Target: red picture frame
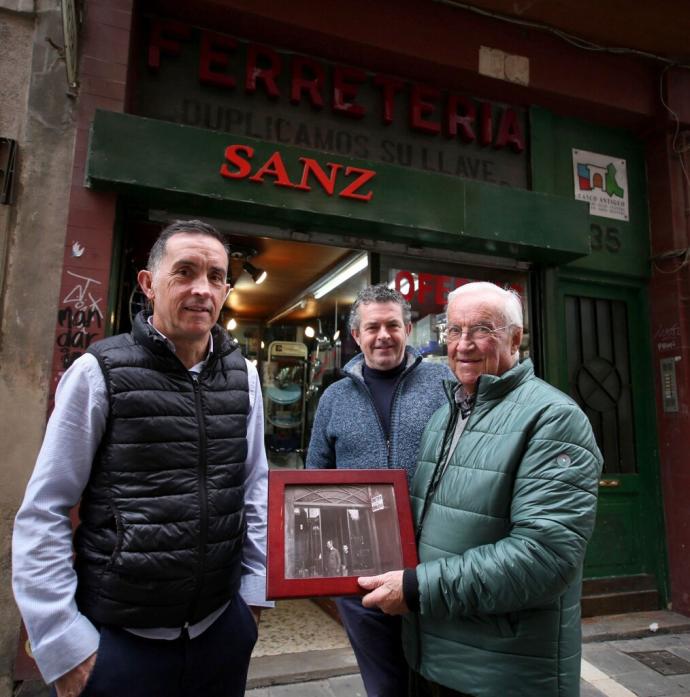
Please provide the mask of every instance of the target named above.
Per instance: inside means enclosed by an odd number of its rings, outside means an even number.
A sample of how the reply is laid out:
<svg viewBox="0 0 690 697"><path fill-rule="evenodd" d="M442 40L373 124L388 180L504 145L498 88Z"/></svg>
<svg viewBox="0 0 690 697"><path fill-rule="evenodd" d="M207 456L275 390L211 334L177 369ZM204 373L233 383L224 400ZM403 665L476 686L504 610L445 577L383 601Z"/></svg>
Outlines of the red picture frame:
<svg viewBox="0 0 690 697"><path fill-rule="evenodd" d="M267 595L270 599L300 598L324 596L355 595L363 592L357 582L358 577L416 566L418 562L406 474L404 470L363 469L356 470L317 469L313 470L270 470L269 475L268 502Z"/></svg>

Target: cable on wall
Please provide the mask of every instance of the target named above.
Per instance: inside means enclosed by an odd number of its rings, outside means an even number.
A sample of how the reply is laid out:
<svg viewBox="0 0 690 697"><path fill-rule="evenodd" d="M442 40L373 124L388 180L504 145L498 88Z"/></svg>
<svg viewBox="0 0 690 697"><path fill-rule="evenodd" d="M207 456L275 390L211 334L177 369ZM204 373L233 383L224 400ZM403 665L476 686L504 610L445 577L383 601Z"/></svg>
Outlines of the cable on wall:
<svg viewBox="0 0 690 697"><path fill-rule="evenodd" d="M550 33L570 44L583 50L616 54L631 54L662 62L669 67L675 67L690 69L690 64L678 63L663 56L642 50L625 47L617 47L603 46L551 26L530 20L524 20L469 5L457 0L434 0L434 2L465 10L483 16L519 26L526 27Z"/></svg>

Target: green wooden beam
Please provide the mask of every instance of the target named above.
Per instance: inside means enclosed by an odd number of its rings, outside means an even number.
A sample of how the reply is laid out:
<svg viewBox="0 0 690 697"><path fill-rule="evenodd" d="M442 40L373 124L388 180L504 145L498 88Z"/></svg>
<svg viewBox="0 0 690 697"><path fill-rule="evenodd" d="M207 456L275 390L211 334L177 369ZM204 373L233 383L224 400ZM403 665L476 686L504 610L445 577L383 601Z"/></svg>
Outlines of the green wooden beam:
<svg viewBox="0 0 690 697"><path fill-rule="evenodd" d="M272 143L125 114L98 111L93 122L86 173L87 186L132 194L157 206L170 206L219 217L230 217L272 225L290 226L302 230L340 231L349 235L511 257L522 260L556 264L586 256L590 251L587 205L568 198L499 186ZM226 147L235 143L253 148L252 175L278 150L292 184L300 184L303 166L300 157L314 158L327 173L329 161L342 165L333 195L328 195L312 176L309 181L311 191L275 185L276 176L265 175L263 183L223 177L220 173ZM375 177L360 190L374 192L370 201L347 199L337 193L357 175L342 176L346 166L376 171Z"/></svg>

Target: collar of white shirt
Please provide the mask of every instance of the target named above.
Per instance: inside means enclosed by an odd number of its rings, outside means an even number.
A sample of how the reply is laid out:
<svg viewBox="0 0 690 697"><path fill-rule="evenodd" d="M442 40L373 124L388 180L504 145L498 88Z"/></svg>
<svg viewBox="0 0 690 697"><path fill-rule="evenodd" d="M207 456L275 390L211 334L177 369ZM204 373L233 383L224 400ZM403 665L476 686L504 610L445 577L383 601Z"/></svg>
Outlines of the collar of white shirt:
<svg viewBox="0 0 690 697"><path fill-rule="evenodd" d="M204 359L200 362L192 366L189 370L189 372L200 373L203 369L213 352L213 338L212 334L209 334L209 344L207 353ZM147 319L148 324L165 340L168 346L173 353L176 353L175 344L159 330L154 325L152 321L152 314Z"/></svg>

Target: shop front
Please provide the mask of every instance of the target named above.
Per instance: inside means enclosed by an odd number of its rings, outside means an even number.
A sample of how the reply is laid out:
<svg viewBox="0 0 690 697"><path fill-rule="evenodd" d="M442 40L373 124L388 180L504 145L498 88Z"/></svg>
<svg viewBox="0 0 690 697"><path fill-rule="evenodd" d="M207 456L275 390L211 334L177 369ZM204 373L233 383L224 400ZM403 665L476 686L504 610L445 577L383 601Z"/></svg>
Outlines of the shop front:
<svg viewBox="0 0 690 697"><path fill-rule="evenodd" d="M656 534L660 522L653 417L644 395L652 389L645 372L644 311L648 250L644 164L639 145L623 131L600 129L538 109L478 98L428 81L340 64L162 16L139 16L131 114L96 113L85 170L87 186L117 193L121 224L115 235L115 331L127 329L132 283L154 232L173 218L198 215L228 233L232 251L231 275L234 287L221 319L260 368L265 396L267 450L273 467L302 467L318 397L357 350L347 328L347 313L357 290L367 283L386 283L402 292L414 308L411 342L430 360L444 361L444 306L449 291L470 279L489 280L518 289L525 299L527 326L523 355L530 355L544 376L574 396L589 415L606 458L598 526L587 560L588 577L637 577L641 584L664 594L663 549ZM588 192L609 194L593 208ZM268 272L260 285L251 269Z"/></svg>
<svg viewBox="0 0 690 697"><path fill-rule="evenodd" d="M649 231L643 146L626 131L602 128L525 103L512 104L499 87L478 99L455 84L442 84L421 62L411 68L413 78L391 69L388 59L368 65L344 51L340 61L294 50L294 42L243 35L182 16L140 14L133 17L127 113L100 109L90 121L83 181L91 193L107 196L113 207L111 230L92 244L98 262L74 252L64 272L54 368L55 379L100 336L127 330L142 301L134 280L157 233L171 220L196 217L209 221L229 236L231 291L220 320L259 370L264 397L266 445L271 468L303 468L318 399L357 350L346 321L357 290L370 283L385 283L399 290L412 305L413 330L409 341L430 361L445 361L444 308L449 291L471 280L486 280L518 290L524 300L526 328L521 354L532 358L539 374L574 397L589 416L605 457L597 526L584 569L594 596L603 594L597 582L630 589L639 610L659 607L668 597L648 324ZM326 560L329 539L365 569L380 553L356 504L333 501L318 505L306 500L296 507L292 523L301 530L293 574L310 575Z"/></svg>
<svg viewBox="0 0 690 697"><path fill-rule="evenodd" d="M525 298L527 327L522 355L530 355L532 292L537 264L562 262L589 254L589 241L579 233L586 222L586 212L580 203L562 197L532 194L526 190L495 186L368 161L340 158L323 153L132 116L100 112L94 120L86 179L92 188L118 191L122 209L122 231L118 234L119 278L113 332L128 330L134 312L142 306L134 279L156 234L166 222L185 216L201 216L228 234L231 252L230 275L233 288L220 319L260 371L263 383L267 450L272 466L302 467L318 398L358 349L347 327L349 308L358 290L368 283L385 283L401 292L413 307L413 330L409 341L430 361L445 361L444 310L448 292L470 280L489 280L517 290ZM352 191L363 198L336 199L336 186L330 192L321 184L329 172L369 172L368 182ZM560 218L558 239L547 247L540 244ZM285 186L283 182L304 180L304 187ZM248 174L255 159L257 176Z"/></svg>
<svg viewBox="0 0 690 697"><path fill-rule="evenodd" d="M640 145L624 131L593 126L543 110L473 96L436 83L330 61L163 16L138 17L130 113L97 112L92 124L85 176L88 188L118 194L118 211L111 280L113 332L126 330L136 301L135 277L155 232L172 219L194 216L209 220L229 235L233 287L221 320L260 370L264 389L266 445L272 467L302 467L319 396L357 350L347 327L348 310L358 289L368 283L386 283L402 292L414 308L411 342L430 360L444 361L444 306L449 291L471 279L489 280L519 290L525 301L527 323L523 354L531 356L543 376L575 397L590 417L606 460L597 530L587 558L586 575L592 578L616 577L645 593L646 608L664 600L665 580L653 414L646 396L651 393L644 323L638 312L645 305L649 250L644 161Z"/></svg>

